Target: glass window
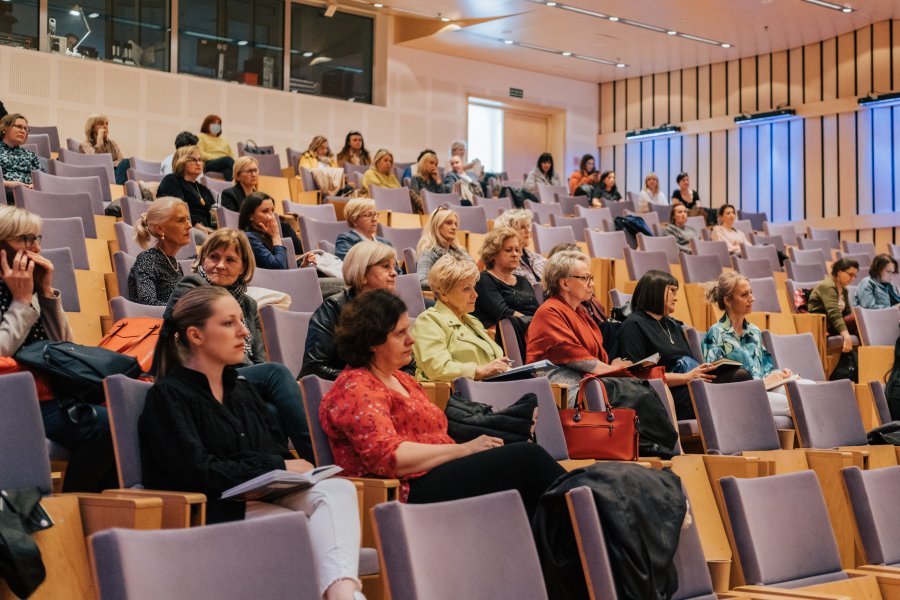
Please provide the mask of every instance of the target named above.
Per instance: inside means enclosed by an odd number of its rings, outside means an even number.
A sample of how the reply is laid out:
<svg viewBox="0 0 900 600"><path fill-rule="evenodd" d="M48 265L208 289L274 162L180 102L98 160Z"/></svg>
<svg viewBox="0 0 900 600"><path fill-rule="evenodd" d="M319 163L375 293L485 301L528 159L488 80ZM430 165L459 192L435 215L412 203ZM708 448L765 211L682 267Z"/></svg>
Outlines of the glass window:
<svg viewBox="0 0 900 600"><path fill-rule="evenodd" d="M472 157L479 157L482 162L486 172L498 173L503 171L503 143L504 135L503 128L504 114L502 109L471 102L468 106L468 149L467 156Z"/></svg>
<svg viewBox="0 0 900 600"><path fill-rule="evenodd" d="M50 51L76 56L101 59L162 70L169 70L169 0L81 0L77 3L64 0L48 0L48 31L50 35Z"/></svg>
<svg viewBox="0 0 900 600"><path fill-rule="evenodd" d="M38 49L38 25L39 13L38 0L2 0L0 4L0 44L33 49Z"/></svg>
<svg viewBox="0 0 900 600"><path fill-rule="evenodd" d="M325 17L323 8L293 3L292 11L290 91L298 92L368 103L372 103L372 66L374 22L372 18L354 15L338 11L332 17Z"/></svg>
<svg viewBox="0 0 900 600"><path fill-rule="evenodd" d="M182 0L179 4L179 72L273 88L282 88L283 35L284 0Z"/></svg>

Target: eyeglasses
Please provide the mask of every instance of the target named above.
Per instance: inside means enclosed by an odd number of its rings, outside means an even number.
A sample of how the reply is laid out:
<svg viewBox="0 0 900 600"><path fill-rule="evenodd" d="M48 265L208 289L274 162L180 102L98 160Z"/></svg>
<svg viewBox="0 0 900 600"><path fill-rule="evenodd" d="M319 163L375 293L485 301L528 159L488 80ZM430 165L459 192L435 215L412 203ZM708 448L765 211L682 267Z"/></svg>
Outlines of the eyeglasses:
<svg viewBox="0 0 900 600"><path fill-rule="evenodd" d="M204 159L197 157L198 158L192 157L191 157L186 160L186 162L192 163L196 163L200 164L204 163Z"/></svg>
<svg viewBox="0 0 900 600"><path fill-rule="evenodd" d="M31 249L36 243L40 243L42 239L42 235L25 234L25 235L16 236L11 239L24 243L26 249Z"/></svg>
<svg viewBox="0 0 900 600"><path fill-rule="evenodd" d="M238 174L241 175L246 173L249 174L257 174L259 173L259 169L245 169ZM200 162L203 162L201 158Z"/></svg>
<svg viewBox="0 0 900 600"><path fill-rule="evenodd" d="M594 276L592 275L570 275L569 278L574 278L579 279L586 283L593 283L594 281Z"/></svg>
<svg viewBox="0 0 900 600"><path fill-rule="evenodd" d="M851 279L855 279L858 274L858 270L843 270L845 271L841 271L851 277Z"/></svg>
<svg viewBox="0 0 900 600"><path fill-rule="evenodd" d="M15 124L11 126L11 128L18 129L27 133L30 131L29 127L26 125L21 125Z"/></svg>
<svg viewBox="0 0 900 600"><path fill-rule="evenodd" d="M363 219L376 219L377 217L377 212L373 211L363 213L358 216Z"/></svg>

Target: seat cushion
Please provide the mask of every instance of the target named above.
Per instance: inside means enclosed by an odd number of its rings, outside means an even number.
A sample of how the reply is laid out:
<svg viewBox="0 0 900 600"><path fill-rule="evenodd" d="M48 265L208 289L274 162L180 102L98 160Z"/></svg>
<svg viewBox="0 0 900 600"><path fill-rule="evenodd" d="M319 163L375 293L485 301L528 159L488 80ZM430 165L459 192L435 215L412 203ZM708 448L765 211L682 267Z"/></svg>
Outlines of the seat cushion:
<svg viewBox="0 0 900 600"><path fill-rule="evenodd" d="M376 550L372 548L361 548L359 558L359 575L361 576L378 574L380 570L378 555Z"/></svg>

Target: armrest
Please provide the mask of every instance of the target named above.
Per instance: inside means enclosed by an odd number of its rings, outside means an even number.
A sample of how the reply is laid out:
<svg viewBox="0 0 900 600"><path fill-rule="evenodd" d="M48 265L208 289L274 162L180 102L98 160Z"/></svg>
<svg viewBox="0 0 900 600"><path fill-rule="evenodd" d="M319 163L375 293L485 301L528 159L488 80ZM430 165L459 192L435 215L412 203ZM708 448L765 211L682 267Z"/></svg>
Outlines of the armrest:
<svg viewBox="0 0 900 600"><path fill-rule="evenodd" d="M567 408L569 387L568 385L559 383L551 383L551 391L552 391L554 400L558 408Z"/></svg>
<svg viewBox="0 0 900 600"><path fill-rule="evenodd" d="M734 589L733 592L747 594L749 598L761 600L770 600L788 598L818 600L854 600L848 595L806 591L802 589L796 589L776 588L769 586L741 586Z"/></svg>
<svg viewBox="0 0 900 600"><path fill-rule="evenodd" d="M89 535L96 532L113 527L120 527L134 529L157 529L161 527L162 519L163 502L160 498L146 497L118 497L100 494L77 494L82 520L84 534Z"/></svg>
<svg viewBox="0 0 900 600"><path fill-rule="evenodd" d="M452 387L450 383L446 382L424 382L420 384L430 402L437 406L442 411L446 410L445 409L452 391Z"/></svg>
<svg viewBox="0 0 900 600"><path fill-rule="evenodd" d="M162 528L184 528L205 525L206 496L200 493L137 489L112 489L106 490L101 494L117 497L152 498L159 498L163 501L162 516Z"/></svg>

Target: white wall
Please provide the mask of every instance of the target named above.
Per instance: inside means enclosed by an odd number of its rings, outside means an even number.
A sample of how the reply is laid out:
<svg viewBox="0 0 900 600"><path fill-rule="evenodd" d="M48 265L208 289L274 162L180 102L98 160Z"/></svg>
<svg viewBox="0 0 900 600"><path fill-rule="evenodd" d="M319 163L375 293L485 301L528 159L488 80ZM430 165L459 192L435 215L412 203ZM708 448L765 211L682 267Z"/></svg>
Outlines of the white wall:
<svg viewBox="0 0 900 600"><path fill-rule="evenodd" d="M466 94L505 98L509 87L523 88L526 102L566 110L566 171L571 170L572 158L586 152L596 152L599 106L599 94L597 85L395 46L388 47L387 107L358 104L247 86L0 46L0 97L9 111L23 112L34 125L58 124L63 146L67 137L82 139L85 118L96 111L109 114L111 137L117 141L125 154L156 161L171 152L174 136L183 129L197 131L205 114L216 113L223 117L224 135L233 143L250 138L261 144L274 144L284 162L284 147L304 149L313 135L325 133L334 148L340 148L347 130L362 130L370 152L382 146L392 150L397 161L413 160L422 147L431 147L444 156L451 140L466 137Z"/></svg>

